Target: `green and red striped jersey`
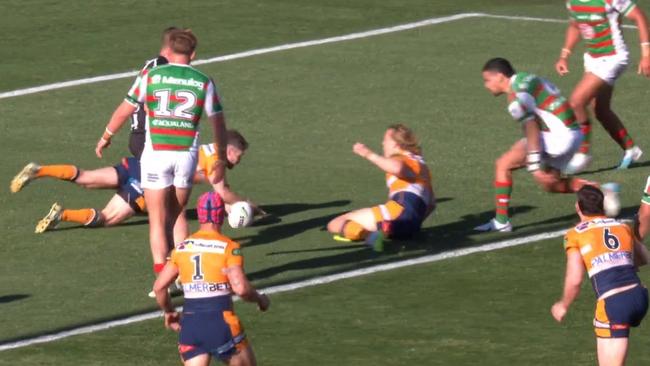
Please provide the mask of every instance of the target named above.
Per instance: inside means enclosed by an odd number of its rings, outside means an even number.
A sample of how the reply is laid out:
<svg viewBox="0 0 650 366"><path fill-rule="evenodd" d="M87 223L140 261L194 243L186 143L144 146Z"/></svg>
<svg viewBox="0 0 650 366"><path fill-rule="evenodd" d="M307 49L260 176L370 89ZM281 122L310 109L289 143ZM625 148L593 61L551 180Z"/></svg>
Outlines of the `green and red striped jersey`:
<svg viewBox="0 0 650 366"><path fill-rule="evenodd" d="M568 0L566 4L571 20L576 22L579 28L583 39L585 40L588 54L595 58L600 57L618 54L627 54L627 48L624 41L621 29L621 16L627 16L636 6L635 0Z"/></svg>
<svg viewBox="0 0 650 366"><path fill-rule="evenodd" d="M542 78L532 74L521 72L512 76L510 81L512 92L508 96L509 104L508 109L513 118L518 121L523 123L536 120L542 132L551 133L564 133L568 130L575 130L580 131L575 115L566 98L561 95L559 89L550 82Z"/></svg>
<svg viewBox="0 0 650 366"><path fill-rule="evenodd" d="M147 116L147 143L155 150L163 150L186 151L196 146L198 138L198 124L203 112L209 117L222 112L221 106L214 82L207 76L189 65L173 64L167 64L143 71L140 75L127 95L126 100L133 104L142 103L146 106Z"/></svg>

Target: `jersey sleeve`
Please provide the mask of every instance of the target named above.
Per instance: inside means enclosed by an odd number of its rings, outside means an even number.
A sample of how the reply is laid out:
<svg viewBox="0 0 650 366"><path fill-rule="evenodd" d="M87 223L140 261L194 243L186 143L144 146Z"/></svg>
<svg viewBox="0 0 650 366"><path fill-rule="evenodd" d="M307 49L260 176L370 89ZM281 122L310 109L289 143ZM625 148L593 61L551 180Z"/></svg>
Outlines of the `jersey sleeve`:
<svg viewBox="0 0 650 366"><path fill-rule="evenodd" d="M611 0L611 6L618 12L626 16L636 7L636 1L634 0Z"/></svg>
<svg viewBox="0 0 650 366"><path fill-rule="evenodd" d="M515 99L508 105L508 110L512 117L517 121L521 123L532 121L535 119L535 109L536 107L534 99L530 94L526 93L517 93Z"/></svg>
<svg viewBox="0 0 650 366"><path fill-rule="evenodd" d="M133 84L129 90L124 100L137 107L141 104L145 102L146 96L147 78L148 70L143 70L137 77Z"/></svg>
<svg viewBox="0 0 650 366"><path fill-rule="evenodd" d="M243 266L243 257L241 251L240 244L234 241L230 241L227 248L226 259L226 267L235 266Z"/></svg>
<svg viewBox="0 0 650 366"><path fill-rule="evenodd" d="M218 153L215 148L215 143L205 144L200 146L199 151L199 156L197 166L197 171L201 171L205 176L207 178L212 174L214 166L218 160Z"/></svg>
<svg viewBox="0 0 650 366"><path fill-rule="evenodd" d="M572 250L576 250L580 251L580 248L578 240L574 230L573 229L568 232L567 233L564 238L564 248L566 252L568 252Z"/></svg>
<svg viewBox="0 0 650 366"><path fill-rule="evenodd" d="M204 111L207 116L210 117L219 113L223 111L221 103L214 81L211 78L208 84L205 99L204 107Z"/></svg>

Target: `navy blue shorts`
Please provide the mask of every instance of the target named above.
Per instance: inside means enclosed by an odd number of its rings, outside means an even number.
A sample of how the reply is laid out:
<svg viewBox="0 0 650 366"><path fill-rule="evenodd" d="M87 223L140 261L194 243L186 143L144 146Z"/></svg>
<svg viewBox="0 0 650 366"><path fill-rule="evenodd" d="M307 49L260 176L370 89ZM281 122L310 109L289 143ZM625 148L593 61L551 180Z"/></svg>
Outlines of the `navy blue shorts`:
<svg viewBox="0 0 650 366"><path fill-rule="evenodd" d="M140 161L133 157L128 158L123 158L120 164L114 166L118 175L118 189L117 194L137 212L145 212L144 198L144 194L140 184Z"/></svg>
<svg viewBox="0 0 650 366"><path fill-rule="evenodd" d="M223 361L227 360L240 349L247 346L245 334L239 320L232 310L232 301L229 295L203 299L186 299L183 310L178 346L181 358L185 361L202 354L208 354Z"/></svg>
<svg viewBox="0 0 650 366"><path fill-rule="evenodd" d="M376 217L382 219L377 222L389 238L398 239L408 239L420 231L423 222L426 218L428 213L427 207L424 201L418 195L408 192L400 192L391 196L391 200L384 205L380 205L373 209Z"/></svg>
<svg viewBox="0 0 650 366"><path fill-rule="evenodd" d="M595 312L594 325L596 335L600 338L625 338L629 337L630 327L638 327L645 316L648 309L648 291L643 285L639 285L633 288L598 301Z"/></svg>

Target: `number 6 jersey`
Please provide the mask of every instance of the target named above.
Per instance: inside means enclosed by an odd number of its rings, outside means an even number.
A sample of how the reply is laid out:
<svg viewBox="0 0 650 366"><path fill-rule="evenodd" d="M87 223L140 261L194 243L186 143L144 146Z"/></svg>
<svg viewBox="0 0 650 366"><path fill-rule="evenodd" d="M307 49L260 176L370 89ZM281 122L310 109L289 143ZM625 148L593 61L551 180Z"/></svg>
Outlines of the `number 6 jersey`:
<svg viewBox="0 0 650 366"><path fill-rule="evenodd" d="M147 134L146 145L154 150L181 151L187 151L196 147L198 136L198 124L203 112L209 117L222 112L221 106L214 82L207 76L189 65L175 64L167 64L143 71L138 77L124 100L134 105L140 103L144 104L147 112Z"/></svg>
<svg viewBox="0 0 650 366"><path fill-rule="evenodd" d="M567 232L564 241L564 246L566 251L576 250L580 253L597 297L598 297L610 290L624 286L641 283L634 265L634 236L630 227L614 219L607 218L603 216L596 216L582 222Z"/></svg>

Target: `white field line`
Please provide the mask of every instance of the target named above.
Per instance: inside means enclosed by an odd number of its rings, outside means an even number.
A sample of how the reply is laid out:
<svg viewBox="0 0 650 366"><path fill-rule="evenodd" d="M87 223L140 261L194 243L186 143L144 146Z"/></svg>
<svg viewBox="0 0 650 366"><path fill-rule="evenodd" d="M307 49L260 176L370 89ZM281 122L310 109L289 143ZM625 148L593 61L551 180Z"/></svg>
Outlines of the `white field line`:
<svg viewBox="0 0 650 366"><path fill-rule="evenodd" d="M262 290L265 294L274 294L292 291L333 282L415 265L435 262L482 252L487 252L532 243L543 240L563 236L567 229L494 242L475 247L469 247L411 259L373 266L330 275L323 276L288 284L269 287ZM43 343L47 343L77 335L92 333L120 326L127 325L161 317L161 311L156 311L81 327L65 331L35 337L18 341L0 344L0 352L12 349Z"/></svg>
<svg viewBox="0 0 650 366"><path fill-rule="evenodd" d="M263 54L272 53L293 49L320 45L365 38L385 34L397 32L438 24L459 20L472 17L479 17L485 15L481 13L463 13L455 15L427 19L420 21L394 26L321 39L285 44L272 47L251 50L233 54L198 60L194 61L192 65L198 65L215 63L250 57ZM139 71L130 71L119 73L99 76L50 84L4 92L0 93L0 99L4 99L75 86L96 83L106 81L126 78L136 76Z"/></svg>

